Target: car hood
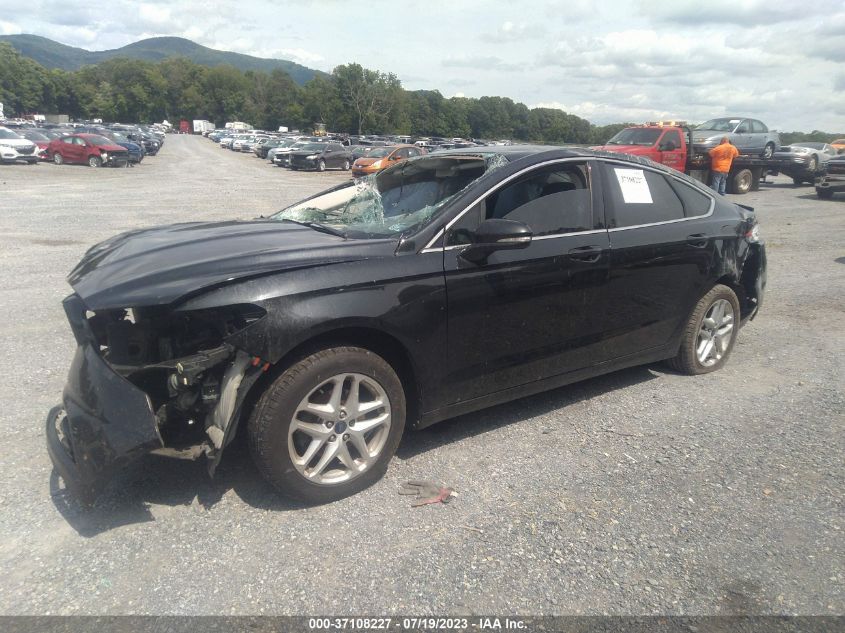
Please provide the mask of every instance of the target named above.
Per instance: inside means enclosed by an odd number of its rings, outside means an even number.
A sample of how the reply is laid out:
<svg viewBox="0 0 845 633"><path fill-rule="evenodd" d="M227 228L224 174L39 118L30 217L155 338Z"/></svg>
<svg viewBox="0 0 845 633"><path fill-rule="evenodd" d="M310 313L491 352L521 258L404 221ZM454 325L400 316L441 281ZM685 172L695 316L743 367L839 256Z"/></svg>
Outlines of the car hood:
<svg viewBox="0 0 845 633"><path fill-rule="evenodd" d="M355 166L364 167L369 166L381 159L379 158L361 157L363 158L358 158L355 162Z"/></svg>
<svg viewBox="0 0 845 633"><path fill-rule="evenodd" d="M117 152L124 152L128 149L116 143L111 143L104 145L98 145L97 148L102 152L112 153Z"/></svg>
<svg viewBox="0 0 845 633"><path fill-rule="evenodd" d="M0 139L0 144L5 145L16 148L24 148L37 145L34 142L27 139L21 138L19 139Z"/></svg>
<svg viewBox="0 0 845 633"><path fill-rule="evenodd" d="M322 153L319 151L295 150L290 152L291 157L301 157L314 156L323 157Z"/></svg>
<svg viewBox="0 0 845 633"><path fill-rule="evenodd" d="M716 137L720 138L726 136L731 137L732 133L728 132L713 130L700 129L696 129L692 131L694 141L695 140L707 140Z"/></svg>
<svg viewBox="0 0 845 633"><path fill-rule="evenodd" d="M394 254L396 239L348 240L296 224L271 220L204 223L185 223L139 230L121 234L92 247L68 276L68 281L90 310L97 310L169 304L202 290L239 280L292 269L311 267Z"/></svg>

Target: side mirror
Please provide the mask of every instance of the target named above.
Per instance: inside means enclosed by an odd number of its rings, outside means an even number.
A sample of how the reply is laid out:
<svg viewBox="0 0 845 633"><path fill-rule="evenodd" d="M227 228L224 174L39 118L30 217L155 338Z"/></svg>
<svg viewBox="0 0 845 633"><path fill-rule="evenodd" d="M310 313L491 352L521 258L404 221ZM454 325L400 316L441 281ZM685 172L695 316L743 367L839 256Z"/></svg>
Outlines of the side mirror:
<svg viewBox="0 0 845 633"><path fill-rule="evenodd" d="M467 261L477 264L485 262L488 256L494 252L501 250L510 250L526 248L532 242L532 233L530 228L522 222L511 220L494 218L483 221L472 235L473 243L461 251L460 256Z"/></svg>
<svg viewBox="0 0 845 633"><path fill-rule="evenodd" d="M674 141L669 140L660 144L658 148L659 151L673 151L677 149L676 145L675 145Z"/></svg>

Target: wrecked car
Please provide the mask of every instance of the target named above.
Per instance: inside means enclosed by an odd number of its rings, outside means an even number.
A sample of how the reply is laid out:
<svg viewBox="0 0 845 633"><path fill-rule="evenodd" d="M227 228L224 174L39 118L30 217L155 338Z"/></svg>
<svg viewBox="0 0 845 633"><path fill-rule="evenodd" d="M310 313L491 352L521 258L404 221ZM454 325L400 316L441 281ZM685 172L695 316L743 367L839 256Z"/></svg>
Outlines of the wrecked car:
<svg viewBox="0 0 845 633"><path fill-rule="evenodd" d="M690 375L718 370L728 359L740 328L760 310L765 288L766 255L753 210L732 203L686 176L645 159L579 149L513 146L446 151L403 161L375 175L336 186L266 218L249 221L183 223L128 232L93 246L68 276L73 292L63 303L77 347L61 403L50 412L46 426L50 457L69 490L91 501L115 470L149 452L204 458L212 474L237 431L245 431L258 469L282 493L319 504L357 492L381 478L406 428L419 429L448 418L625 367L665 360Z"/></svg>

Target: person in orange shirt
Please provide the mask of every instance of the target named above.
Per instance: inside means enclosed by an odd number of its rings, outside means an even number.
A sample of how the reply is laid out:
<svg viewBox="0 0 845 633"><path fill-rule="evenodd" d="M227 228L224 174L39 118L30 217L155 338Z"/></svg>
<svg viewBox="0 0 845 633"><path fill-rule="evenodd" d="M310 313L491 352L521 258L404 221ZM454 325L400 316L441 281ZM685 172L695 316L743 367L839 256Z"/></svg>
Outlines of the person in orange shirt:
<svg viewBox="0 0 845 633"><path fill-rule="evenodd" d="M740 154L735 146L730 143L728 137L723 137L719 145L709 151L711 162L711 169L712 175L711 188L723 195L726 193L726 183L733 159Z"/></svg>

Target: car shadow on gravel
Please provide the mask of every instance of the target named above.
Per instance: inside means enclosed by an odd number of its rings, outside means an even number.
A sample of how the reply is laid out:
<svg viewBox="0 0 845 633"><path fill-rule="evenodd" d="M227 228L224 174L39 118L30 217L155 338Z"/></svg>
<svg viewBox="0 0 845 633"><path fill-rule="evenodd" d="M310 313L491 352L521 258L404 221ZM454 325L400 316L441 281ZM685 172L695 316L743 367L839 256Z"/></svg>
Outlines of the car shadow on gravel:
<svg viewBox="0 0 845 633"><path fill-rule="evenodd" d="M228 448L213 478L208 475L204 458L195 461L152 455L146 456L119 473L112 479L92 507L86 508L65 490L57 473L53 471L50 477L50 493L54 506L76 532L83 537L92 537L122 526L156 520L149 508L154 505L191 507L198 516L217 506L229 491L233 491L237 496L252 507L275 511L301 510L305 505L282 497L264 480L251 460L246 442L240 434Z"/></svg>
<svg viewBox="0 0 845 633"><path fill-rule="evenodd" d="M474 436L489 432L554 411L563 410L585 400L619 389L646 382L658 378L659 374L654 371L658 366L662 372L664 367L657 365L646 365L627 369L583 381L447 420L417 432L407 432L397 452L397 457L406 460L425 452Z"/></svg>
<svg viewBox="0 0 845 633"><path fill-rule="evenodd" d="M191 507L198 516L209 511L223 501L225 495L231 491L241 500L254 508L277 512L301 510L308 505L283 498L264 480L252 461L244 434L240 432L229 447L213 478L208 476L205 459L191 461L153 455L148 455L115 476L91 508L82 507L64 488L55 470L50 475L50 494L54 506L79 535L89 538L122 526L154 521L150 506ZM397 452L397 457L404 460L466 438L486 433L557 410L564 409L584 400L615 390L655 379L659 375L648 366L640 366L599 377L444 421L421 431L406 433Z"/></svg>

